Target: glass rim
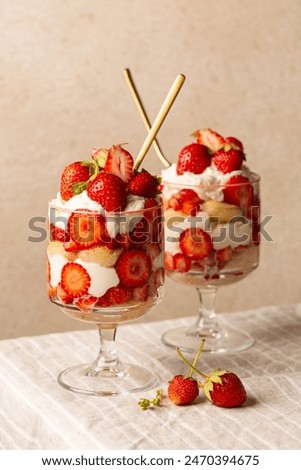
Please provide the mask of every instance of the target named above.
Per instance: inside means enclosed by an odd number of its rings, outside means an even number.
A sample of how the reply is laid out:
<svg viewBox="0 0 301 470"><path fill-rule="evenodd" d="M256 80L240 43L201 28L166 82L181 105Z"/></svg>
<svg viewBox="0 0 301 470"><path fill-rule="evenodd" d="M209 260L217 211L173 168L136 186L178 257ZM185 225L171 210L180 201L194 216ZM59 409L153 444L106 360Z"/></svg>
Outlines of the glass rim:
<svg viewBox="0 0 301 470"><path fill-rule="evenodd" d="M205 184L181 183L168 181L163 179L163 176L162 179L161 184L163 185L165 184L181 188L196 188L205 189L207 190L213 188L224 188L227 184L227 182L223 183L211 184ZM242 183L234 183L230 185L234 187L239 187L251 184L258 183L261 179L260 175L254 172L248 172L251 177L251 179L250 180ZM232 175L235 176L246 176L244 175Z"/></svg>
<svg viewBox="0 0 301 470"><path fill-rule="evenodd" d="M101 214L108 217L113 217L129 215L134 215L139 213L143 213L162 208L163 206L163 201L160 194L153 198L144 198L147 199L155 199L158 204L148 208L142 208L133 210L129 210L117 211L111 212L103 210L91 210L87 208L77 208L79 209L72 208L72 209L60 206L53 203L54 199L50 199L48 202L48 208L63 212L81 214L97 215Z"/></svg>

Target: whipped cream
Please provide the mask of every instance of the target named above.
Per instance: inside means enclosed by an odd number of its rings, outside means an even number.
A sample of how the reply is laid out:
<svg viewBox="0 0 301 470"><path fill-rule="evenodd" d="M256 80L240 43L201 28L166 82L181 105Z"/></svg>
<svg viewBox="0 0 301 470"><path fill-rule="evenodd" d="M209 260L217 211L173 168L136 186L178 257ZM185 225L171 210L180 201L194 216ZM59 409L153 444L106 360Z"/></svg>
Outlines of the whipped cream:
<svg viewBox="0 0 301 470"><path fill-rule="evenodd" d="M248 177L250 177L250 171L248 167L243 164L241 170L234 171L226 174L219 171L212 162L201 174L195 174L190 172L186 172L182 175L178 175L176 169L178 164L174 163L169 167L161 171L163 187L162 193L165 199L169 199L178 193L181 188L171 185L173 184L188 187L194 186L193 189L198 195L203 200L213 199L217 201L224 201L223 187L232 176L241 175ZM168 182L168 186L163 184Z"/></svg>
<svg viewBox="0 0 301 470"><path fill-rule="evenodd" d="M109 288L117 286L120 281L115 269L112 267L105 267L93 262L85 262L80 259L78 259L73 262L79 264L85 268L91 279L91 284L87 293L95 297L102 297ZM50 266L50 283L52 287L57 287L61 280L61 275L63 267L70 261L61 254L55 254L53 255L48 255Z"/></svg>
<svg viewBox="0 0 301 470"><path fill-rule="evenodd" d="M89 198L86 189L82 193L74 196L67 201L62 200L60 193L51 201L51 205L57 209L50 209L49 215L50 223L54 223L56 227L66 230L68 220L72 212L80 209L87 209L91 211L96 212L102 215L106 218L106 223L108 234L113 238L119 233L125 234L131 232L133 229L135 224L142 218L142 214L122 214L121 216L111 215L98 203ZM127 212L143 210L145 205L145 198L131 194L128 194L126 207L123 212Z"/></svg>

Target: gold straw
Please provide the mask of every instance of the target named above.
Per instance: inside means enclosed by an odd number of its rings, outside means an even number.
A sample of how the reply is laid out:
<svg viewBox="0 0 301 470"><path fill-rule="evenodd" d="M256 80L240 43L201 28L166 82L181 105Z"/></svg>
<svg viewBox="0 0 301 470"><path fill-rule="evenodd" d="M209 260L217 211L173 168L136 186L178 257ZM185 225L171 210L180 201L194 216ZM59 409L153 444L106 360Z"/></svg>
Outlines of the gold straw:
<svg viewBox="0 0 301 470"><path fill-rule="evenodd" d="M141 116L147 130L149 132L151 128L150 122L137 89L133 80L130 70L127 68L123 70L125 78L133 97L135 103ZM165 167L169 167L171 164L164 155L156 138L153 141L153 145L158 156L161 161Z"/></svg>
<svg viewBox="0 0 301 470"><path fill-rule="evenodd" d="M146 154L153 142L165 119L177 96L180 90L183 85L186 78L183 74L179 74L176 78L166 97L156 118L153 124L150 129L148 134L139 152L134 165L134 169L137 170L142 162Z"/></svg>

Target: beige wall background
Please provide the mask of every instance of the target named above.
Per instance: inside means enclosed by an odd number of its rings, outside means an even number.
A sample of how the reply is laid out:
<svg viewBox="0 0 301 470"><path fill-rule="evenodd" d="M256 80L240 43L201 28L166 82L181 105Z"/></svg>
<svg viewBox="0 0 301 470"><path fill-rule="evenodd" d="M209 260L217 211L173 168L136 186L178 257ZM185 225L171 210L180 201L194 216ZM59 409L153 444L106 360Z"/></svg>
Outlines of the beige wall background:
<svg viewBox="0 0 301 470"><path fill-rule="evenodd" d="M48 301L45 284L45 258L46 242L30 243L27 237L36 235L29 228L29 220L34 216L46 217L47 202L57 191L60 172L68 162L89 156L92 147L109 146L114 143L129 142L129 150L137 155L146 133L123 77L123 68L130 68L150 118L154 119L177 73L185 73L187 80L158 136L162 147L170 160L175 162L179 150L191 141L190 134L198 127L212 127L222 134L235 135L244 142L250 167L262 176L263 215L274 215L266 227L274 241L262 243L260 267L244 281L220 290L217 305L218 312L232 312L272 304L296 303L300 301L300 202L301 198L300 179L300 101L301 75L300 46L301 2L297 0L223 0L0 0L0 53L1 233L0 337L4 338L84 328L83 324L67 317ZM146 317L147 321L196 314L197 298L195 291L167 280L164 301ZM152 148L145 161L145 168L158 173L162 166Z"/></svg>

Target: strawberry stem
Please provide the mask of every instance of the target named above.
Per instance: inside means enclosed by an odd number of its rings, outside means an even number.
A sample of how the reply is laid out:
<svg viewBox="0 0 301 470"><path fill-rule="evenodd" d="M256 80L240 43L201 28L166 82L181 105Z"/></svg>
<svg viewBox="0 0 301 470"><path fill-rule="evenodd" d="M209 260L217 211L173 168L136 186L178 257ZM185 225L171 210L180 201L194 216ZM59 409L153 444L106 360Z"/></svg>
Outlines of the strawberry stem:
<svg viewBox="0 0 301 470"><path fill-rule="evenodd" d="M205 339L202 340L195 357L192 366L195 368L197 364L198 360L203 348L205 341ZM188 377L191 378L193 374L194 371L192 367L190 367L190 371Z"/></svg>
<svg viewBox="0 0 301 470"><path fill-rule="evenodd" d="M200 371L192 364L185 358L179 349L178 347L176 350L179 355L184 362L194 371L196 372L205 379L208 379L208 377Z"/></svg>

